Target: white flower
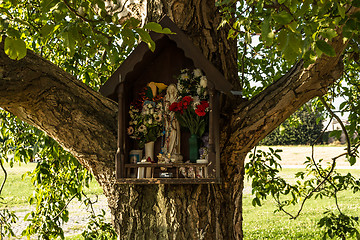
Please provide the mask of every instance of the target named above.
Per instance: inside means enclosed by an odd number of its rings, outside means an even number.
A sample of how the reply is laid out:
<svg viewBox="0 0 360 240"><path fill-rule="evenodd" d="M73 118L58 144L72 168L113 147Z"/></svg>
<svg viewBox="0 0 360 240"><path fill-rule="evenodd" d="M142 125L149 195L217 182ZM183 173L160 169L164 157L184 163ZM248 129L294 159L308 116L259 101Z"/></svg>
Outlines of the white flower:
<svg viewBox="0 0 360 240"><path fill-rule="evenodd" d="M139 132L145 132L146 130L146 126L142 124L139 128L139 130L138 128Z"/></svg>
<svg viewBox="0 0 360 240"><path fill-rule="evenodd" d="M154 109L150 109L149 111L151 115L152 114L154 113Z"/></svg>
<svg viewBox="0 0 360 240"><path fill-rule="evenodd" d="M200 104L200 100L198 96L194 96L196 97L193 97L193 101L192 105L193 103L193 108L196 109L196 107Z"/></svg>
<svg viewBox="0 0 360 240"><path fill-rule="evenodd" d="M201 95L201 90L202 90L199 86L197 89L197 94L200 95Z"/></svg>
<svg viewBox="0 0 360 240"><path fill-rule="evenodd" d="M194 77L198 77L202 76L202 73L200 69L196 69L192 72L194 73Z"/></svg>
<svg viewBox="0 0 360 240"><path fill-rule="evenodd" d="M132 127L130 127L127 129L128 135L132 135L134 132L134 128Z"/></svg>
<svg viewBox="0 0 360 240"><path fill-rule="evenodd" d="M149 123L151 126L152 122L152 119L149 119L148 121L148 125Z"/></svg>
<svg viewBox="0 0 360 240"><path fill-rule="evenodd" d="M178 91L182 92L184 88L182 84L178 83L177 86Z"/></svg>
<svg viewBox="0 0 360 240"><path fill-rule="evenodd" d="M162 120L162 116L163 115L159 114L154 117L155 119L155 121L160 122Z"/></svg>
<svg viewBox="0 0 360 240"><path fill-rule="evenodd" d="M203 75L200 79L200 86L204 88L208 87L207 86L207 78L204 76Z"/></svg>
<svg viewBox="0 0 360 240"><path fill-rule="evenodd" d="M147 105L148 110L149 109L153 108L152 104L150 103L148 104Z"/></svg>
<svg viewBox="0 0 360 240"><path fill-rule="evenodd" d="M184 73L180 75L180 79L182 80L186 80L190 78L189 77L187 73Z"/></svg>
<svg viewBox="0 0 360 240"><path fill-rule="evenodd" d="M135 119L135 121L133 121L133 124L136 125L138 123Z"/></svg>

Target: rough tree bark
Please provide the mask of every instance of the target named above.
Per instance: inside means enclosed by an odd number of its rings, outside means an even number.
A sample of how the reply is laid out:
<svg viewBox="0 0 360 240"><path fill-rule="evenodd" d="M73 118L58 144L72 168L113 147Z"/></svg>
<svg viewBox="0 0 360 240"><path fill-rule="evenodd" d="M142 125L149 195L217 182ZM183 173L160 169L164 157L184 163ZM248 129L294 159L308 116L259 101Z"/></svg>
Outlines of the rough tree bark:
<svg viewBox="0 0 360 240"><path fill-rule="evenodd" d="M202 239L242 239L242 195L244 171L243 164L246 154L263 138L303 104L313 97L324 94L328 88L342 73L341 55L347 43L342 41L341 35L331 41L336 51L336 57L321 57L312 65L305 69L300 61L287 74L250 101L228 100L233 110L224 115L221 143L222 184L190 186L184 185L122 186L115 184L114 157L116 146L116 104L90 89L54 65L29 51L27 56L19 61L10 60L4 52L3 42L0 46L0 107L44 131L69 151L88 169L93 173L103 188L109 204L114 223L120 239ZM157 1L141 2L147 5L148 19L155 20L165 13L177 23L201 50L207 58L215 64L228 80L238 87L236 56L236 42L226 39L226 29L216 30L221 19L213 1L196 0Z"/></svg>

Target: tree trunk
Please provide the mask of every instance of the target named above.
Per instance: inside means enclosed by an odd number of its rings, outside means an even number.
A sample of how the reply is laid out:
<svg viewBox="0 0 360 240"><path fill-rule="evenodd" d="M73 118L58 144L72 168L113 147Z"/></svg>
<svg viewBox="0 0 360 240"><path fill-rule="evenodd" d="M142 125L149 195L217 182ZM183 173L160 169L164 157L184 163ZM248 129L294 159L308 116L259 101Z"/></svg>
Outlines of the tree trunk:
<svg viewBox="0 0 360 240"><path fill-rule="evenodd" d="M243 171L243 157L236 165L223 170L223 176L227 176L221 185L181 185L129 186L117 186L118 191L122 193L120 199L113 208L116 228L120 230L120 239L233 239L235 231L237 236L242 237L241 224L241 213L235 209L241 209L242 175L237 173ZM165 13L173 20L202 51L205 56L216 66L233 85L239 88L239 83L237 75L237 59L236 41L227 39L227 28L217 29L221 21L221 17L215 6L215 1L194 0L183 0L181 1L148 1L147 21L158 21ZM234 219L234 212L238 212L238 216ZM230 156L222 156L224 160ZM233 224L237 224L235 230Z"/></svg>
<svg viewBox="0 0 360 240"><path fill-rule="evenodd" d="M69 151L88 169L92 172L103 188L109 204L114 224L120 239L242 239L242 195L244 172L244 160L248 151L304 103L315 96L324 94L326 90L342 73L341 55L347 43L342 41L340 29L340 36L333 39L332 43L337 53L336 57L322 57L305 70L301 62L297 64L283 77L250 101L242 102L233 99L227 101L227 108L222 120L221 147L221 171L222 183L218 185L157 185L147 186L119 185L115 184L114 159L116 144L116 104L93 91L59 68L29 51L25 58L17 62L9 59L4 52L3 41L0 45L0 107L16 115L21 119L41 129L56 140ZM226 29L216 30L221 20L213 1L197 0L180 0L166 1L154 0L146 3L147 9L152 11L146 18L156 20L165 12L183 30L234 86L239 89L236 60L237 55L236 42L227 39Z"/></svg>

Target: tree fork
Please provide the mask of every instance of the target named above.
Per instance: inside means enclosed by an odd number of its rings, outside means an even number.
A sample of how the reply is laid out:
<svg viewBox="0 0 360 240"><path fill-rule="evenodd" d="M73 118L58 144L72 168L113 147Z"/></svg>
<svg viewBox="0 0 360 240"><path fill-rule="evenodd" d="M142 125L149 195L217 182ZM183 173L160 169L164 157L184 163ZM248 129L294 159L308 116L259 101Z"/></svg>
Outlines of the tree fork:
<svg viewBox="0 0 360 240"><path fill-rule="evenodd" d="M204 235L204 239L242 239L242 195L244 171L243 162L248 151L299 107L313 97L324 94L326 89L342 74L341 55L348 42L343 42L339 31L339 37L333 39L331 43L336 51L336 57L321 57L306 69L299 63L287 74L251 100L240 104L228 104L235 109L225 115L230 119L223 119L224 129L221 134L221 169L223 183L219 185L178 186L168 185L138 186L123 186L115 185L114 158L116 147L116 120L117 108L116 104L90 89L54 65L29 51L27 56L19 61L10 60L4 52L3 41L0 45L0 106L27 122L39 128L55 139L93 173L104 189L112 214L114 223L120 239L195 239ZM220 18L213 1L184 0L180 1L150 1L160 8L154 11L155 16L165 11L189 36L205 55L211 61L223 72L226 78L237 86L236 43L228 40L225 29L216 30Z"/></svg>

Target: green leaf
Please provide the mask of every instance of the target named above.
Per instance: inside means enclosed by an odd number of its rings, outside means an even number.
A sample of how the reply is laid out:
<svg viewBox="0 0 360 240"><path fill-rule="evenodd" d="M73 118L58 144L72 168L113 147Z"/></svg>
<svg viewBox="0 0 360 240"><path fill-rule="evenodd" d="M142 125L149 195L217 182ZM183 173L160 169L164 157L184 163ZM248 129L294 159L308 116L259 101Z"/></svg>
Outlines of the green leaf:
<svg viewBox="0 0 360 240"><path fill-rule="evenodd" d="M265 18L261 25L261 35L264 41L266 46L270 46L272 43L274 36L274 34L270 26L270 21L271 17L269 16Z"/></svg>
<svg viewBox="0 0 360 240"><path fill-rule="evenodd" d="M40 33L42 37L45 37L49 35L54 29L55 25L53 24L47 24L41 28Z"/></svg>
<svg viewBox="0 0 360 240"><path fill-rule="evenodd" d="M338 2L337 1L337 5L338 11L339 13L342 18L345 18L345 7L344 6L340 6L342 5Z"/></svg>
<svg viewBox="0 0 360 240"><path fill-rule="evenodd" d="M122 28L121 34L123 38L122 37L123 41L123 44L129 46L131 49L134 46L135 42L135 37L133 31L129 30L131 29L125 28L123 30Z"/></svg>
<svg viewBox="0 0 360 240"><path fill-rule="evenodd" d="M293 19L293 18L289 13L285 11L281 11L280 13L274 14L271 16L274 18L275 22L276 22L281 25L285 25L290 23Z"/></svg>
<svg viewBox="0 0 360 240"><path fill-rule="evenodd" d="M63 32L62 35L64 39L64 44L66 48L67 48L70 53L70 55L74 55L75 51L75 41L69 32Z"/></svg>
<svg viewBox="0 0 360 240"><path fill-rule="evenodd" d="M17 30L13 28L8 28L6 32L6 35L10 37L16 38L16 39L21 37L21 33Z"/></svg>
<svg viewBox="0 0 360 240"><path fill-rule="evenodd" d="M338 35L336 31L334 29L330 28L327 28L320 32L320 33L323 37L328 39L330 40Z"/></svg>
<svg viewBox="0 0 360 240"><path fill-rule="evenodd" d="M27 52L26 46L25 42L21 39L16 39L8 37L6 37L5 42L4 48L5 52L11 59L15 60L19 60L25 57Z"/></svg>
<svg viewBox="0 0 360 240"><path fill-rule="evenodd" d="M39 3L42 3L40 4L42 12L46 13L47 12L58 2L55 0L43 0Z"/></svg>
<svg viewBox="0 0 360 240"><path fill-rule="evenodd" d="M283 49L283 56L288 62L292 62L300 55L301 51L302 44L301 37L291 32L288 32L287 35L286 42Z"/></svg>
<svg viewBox="0 0 360 240"><path fill-rule="evenodd" d="M200 124L198 131L198 134L196 134L200 137L202 137L202 136L204 133L206 129L206 125L205 121L201 121Z"/></svg>
<svg viewBox="0 0 360 240"><path fill-rule="evenodd" d="M295 32L297 28L298 25L296 21L292 21L291 23L286 26L293 32Z"/></svg>
<svg viewBox="0 0 360 240"><path fill-rule="evenodd" d="M168 28L161 28L163 27L159 24L154 22L151 22L147 23L144 27L144 29L146 29L154 32L168 34L175 34Z"/></svg>
<svg viewBox="0 0 360 240"><path fill-rule="evenodd" d="M356 157L352 156L351 156L348 161L349 161L350 165L353 166L356 162Z"/></svg>
<svg viewBox="0 0 360 240"><path fill-rule="evenodd" d="M151 38L149 33L142 29L139 28L134 30L140 35L142 41L143 41L148 44L149 47L151 51L154 51L155 49L155 43Z"/></svg>
<svg viewBox="0 0 360 240"><path fill-rule="evenodd" d="M130 28L135 28L139 26L140 22L141 21L132 17L126 22L126 25L129 25Z"/></svg>
<svg viewBox="0 0 360 240"><path fill-rule="evenodd" d="M317 40L316 42L316 46L324 53L331 57L336 56L336 55L335 51L333 47L323 40Z"/></svg>
<svg viewBox="0 0 360 240"><path fill-rule="evenodd" d="M278 49L281 51L285 48L287 40L287 34L286 30L281 30L278 35L278 39L277 37L278 43Z"/></svg>

